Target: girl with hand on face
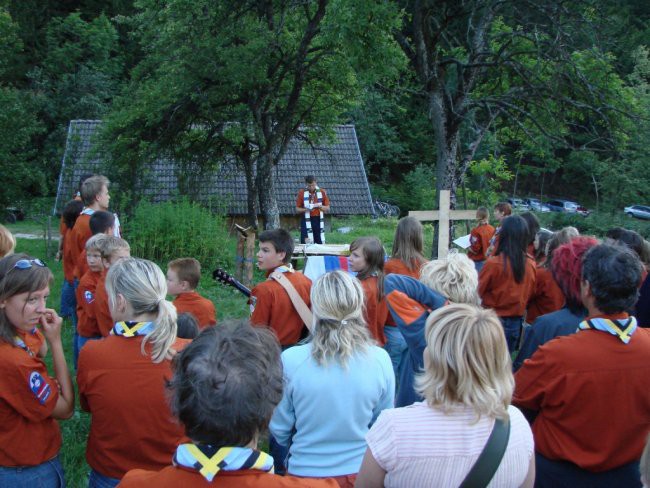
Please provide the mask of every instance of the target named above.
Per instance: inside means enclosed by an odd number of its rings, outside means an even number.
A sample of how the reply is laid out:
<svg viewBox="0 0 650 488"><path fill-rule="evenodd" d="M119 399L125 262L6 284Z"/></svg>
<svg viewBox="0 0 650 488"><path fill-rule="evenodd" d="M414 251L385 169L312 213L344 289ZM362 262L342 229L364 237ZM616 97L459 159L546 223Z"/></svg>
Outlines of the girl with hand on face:
<svg viewBox="0 0 650 488"><path fill-rule="evenodd" d="M0 260L0 417L2 425L0 432L0 486L25 487L65 487L65 482L58 454L61 446L61 433L56 419L67 419L72 415L74 407L74 392L61 341L61 319L55 310L45 307L53 275L42 261L25 254L9 255ZM45 337L50 345L55 377L50 377L41 356L45 350Z"/></svg>
<svg viewBox="0 0 650 488"><path fill-rule="evenodd" d="M378 344L383 346L386 342L386 338L383 329L388 316L388 309L383 296L383 288L385 252L380 240L375 237L361 237L354 240L350 245L349 270L357 273L357 277L361 282L365 298L364 305L364 316L371 334Z"/></svg>

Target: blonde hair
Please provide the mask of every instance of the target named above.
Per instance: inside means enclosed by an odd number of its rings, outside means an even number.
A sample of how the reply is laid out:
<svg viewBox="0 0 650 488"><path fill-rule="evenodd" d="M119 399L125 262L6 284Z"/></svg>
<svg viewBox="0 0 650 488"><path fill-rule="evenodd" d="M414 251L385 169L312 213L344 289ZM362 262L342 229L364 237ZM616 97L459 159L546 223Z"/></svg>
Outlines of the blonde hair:
<svg viewBox="0 0 650 488"><path fill-rule="evenodd" d="M15 249L16 243L15 237L13 235L6 227L0 224L0 258L8 255L13 253Z"/></svg>
<svg viewBox="0 0 650 488"><path fill-rule="evenodd" d="M130 251L130 246L127 241L121 238L113 236L106 235L105 239L101 239L97 241L97 249L100 251L102 258L108 260L117 251L121 249L125 249Z"/></svg>
<svg viewBox="0 0 650 488"><path fill-rule="evenodd" d="M427 320L425 335L427 346L424 353L424 372L416 377L415 382L416 389L426 400L429 406L447 411L460 404L473 408L477 415L477 421L481 415L503 418L507 415L507 409L511 401L514 385L514 380L511 368L511 361L501 323L494 311L467 304L450 304L431 313Z"/></svg>
<svg viewBox="0 0 650 488"><path fill-rule="evenodd" d="M97 234L90 237L86 242L85 246L85 250L88 251L92 249L99 251L101 255L101 250L104 240L109 238L110 236L103 234Z"/></svg>
<svg viewBox="0 0 650 488"><path fill-rule="evenodd" d="M142 345L142 354L146 356L145 345L150 341L152 350L151 355L152 362L159 363L167 357L171 347L176 340L177 326L177 313L173 304L166 300L167 291L166 278L158 266L151 261L135 258L125 258L120 260L109 269L106 280L106 289L111 309L115 307L117 296L121 294L130 305L135 315L146 313L157 313L154 330L145 336Z"/></svg>
<svg viewBox="0 0 650 488"><path fill-rule="evenodd" d="M478 274L473 263L465 254L459 253L454 250L450 250L447 258L435 260L431 261L423 266L421 270L420 280L423 284L446 297L451 301L457 303L466 303L476 305L480 305L480 298L478 292Z"/></svg>
<svg viewBox="0 0 650 488"><path fill-rule="evenodd" d="M316 281L311 290L311 300L314 323L312 343L312 356L319 365L325 365L333 359L339 362L342 366L346 366L348 359L357 352L364 352L373 342L363 315L364 311L364 294L360 281L342 271L334 271L323 275Z"/></svg>

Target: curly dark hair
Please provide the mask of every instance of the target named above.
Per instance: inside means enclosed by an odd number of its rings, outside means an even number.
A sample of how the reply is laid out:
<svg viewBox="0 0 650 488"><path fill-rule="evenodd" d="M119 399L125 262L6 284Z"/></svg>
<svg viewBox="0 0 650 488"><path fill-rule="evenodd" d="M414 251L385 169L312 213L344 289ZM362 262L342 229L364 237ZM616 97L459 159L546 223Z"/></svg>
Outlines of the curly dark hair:
<svg viewBox="0 0 650 488"><path fill-rule="evenodd" d="M632 250L624 246L616 244L601 244L590 249L585 255L583 260L582 279L589 283L596 307L601 311L608 314L624 312L631 309L637 301L638 295L638 288L642 274L642 263Z"/></svg>
<svg viewBox="0 0 650 488"><path fill-rule="evenodd" d="M216 448L227 446L244 446L267 427L273 412L282 397L283 378L279 344L273 333L267 328L253 327L246 321L221 322L218 327L208 327L174 359L174 377L167 385L171 392L171 409L185 427L186 433L194 442L211 445Z"/></svg>

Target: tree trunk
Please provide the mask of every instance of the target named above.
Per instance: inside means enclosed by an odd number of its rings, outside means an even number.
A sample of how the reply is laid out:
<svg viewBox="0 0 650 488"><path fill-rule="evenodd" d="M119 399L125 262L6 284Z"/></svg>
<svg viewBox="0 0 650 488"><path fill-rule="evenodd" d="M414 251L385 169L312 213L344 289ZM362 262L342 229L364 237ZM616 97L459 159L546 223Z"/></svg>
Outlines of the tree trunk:
<svg viewBox="0 0 650 488"><path fill-rule="evenodd" d="M248 225L257 230L258 228L257 187L255 179L254 164L249 154L242 163L245 175L247 191L247 215Z"/></svg>
<svg viewBox="0 0 650 488"><path fill-rule="evenodd" d="M436 141L437 154L436 175L436 203L435 208L440 209L440 190L450 190L450 209L456 209L456 192L458 184L456 173L456 162L458 150L458 129L450 127L446 115L442 91L436 91L429 96L429 117L431 121ZM437 258L438 254L439 225L435 225L432 247L432 259ZM450 243L453 235L453 226L450 225Z"/></svg>
<svg viewBox="0 0 650 488"><path fill-rule="evenodd" d="M257 172L256 181L260 204L260 209L264 219L264 229L276 229L280 227L280 218L276 195L275 186L272 169L272 158L270 154L260 154L257 163Z"/></svg>

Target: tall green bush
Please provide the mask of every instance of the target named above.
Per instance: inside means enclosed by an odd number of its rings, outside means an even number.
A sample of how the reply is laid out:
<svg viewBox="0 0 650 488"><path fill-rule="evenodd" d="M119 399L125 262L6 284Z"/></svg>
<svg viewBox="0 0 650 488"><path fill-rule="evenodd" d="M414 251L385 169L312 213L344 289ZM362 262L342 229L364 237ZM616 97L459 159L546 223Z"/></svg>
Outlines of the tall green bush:
<svg viewBox="0 0 650 488"><path fill-rule="evenodd" d="M224 217L215 214L199 204L182 198L181 200L154 204L147 201L141 201L136 207L132 216L125 223L125 236L131 247L131 255L152 260L164 266L168 261L180 257L194 257L205 267L219 266L230 269L234 261L234 242L229 237L227 225Z"/></svg>

